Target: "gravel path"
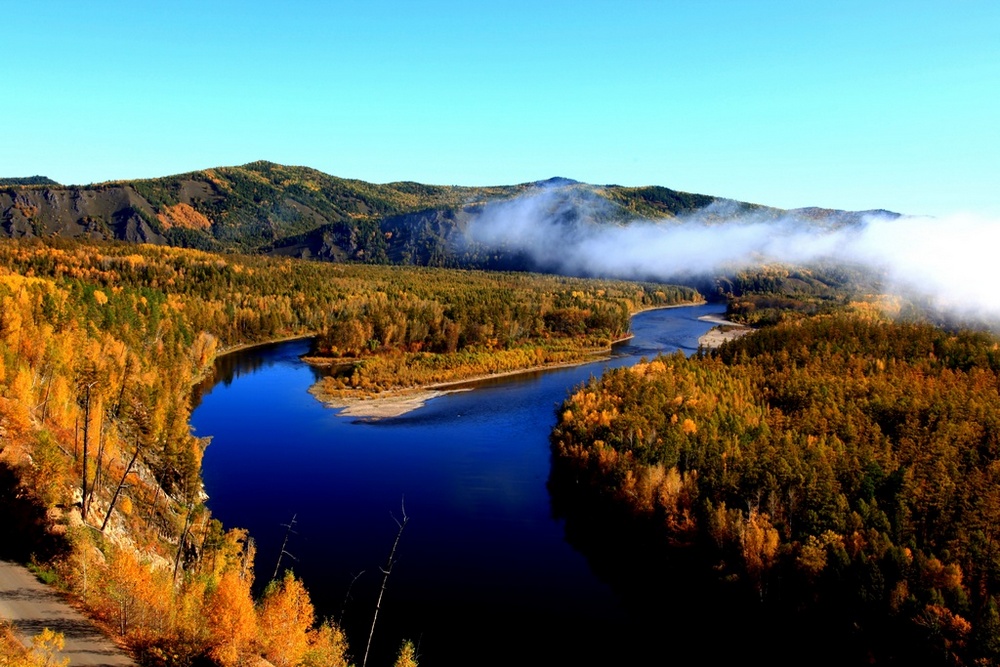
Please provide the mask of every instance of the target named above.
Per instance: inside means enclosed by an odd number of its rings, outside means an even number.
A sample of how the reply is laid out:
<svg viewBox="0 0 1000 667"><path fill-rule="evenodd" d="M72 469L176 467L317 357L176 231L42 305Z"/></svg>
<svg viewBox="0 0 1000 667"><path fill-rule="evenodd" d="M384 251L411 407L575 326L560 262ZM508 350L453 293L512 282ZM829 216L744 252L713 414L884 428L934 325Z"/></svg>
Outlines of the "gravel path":
<svg viewBox="0 0 1000 667"><path fill-rule="evenodd" d="M23 566L0 560L0 618L11 621L22 640L28 643L30 638L46 628L63 633L66 645L60 655L70 659L70 665L89 666L135 666L135 662L105 636L82 614L70 606L48 587L40 582Z"/></svg>

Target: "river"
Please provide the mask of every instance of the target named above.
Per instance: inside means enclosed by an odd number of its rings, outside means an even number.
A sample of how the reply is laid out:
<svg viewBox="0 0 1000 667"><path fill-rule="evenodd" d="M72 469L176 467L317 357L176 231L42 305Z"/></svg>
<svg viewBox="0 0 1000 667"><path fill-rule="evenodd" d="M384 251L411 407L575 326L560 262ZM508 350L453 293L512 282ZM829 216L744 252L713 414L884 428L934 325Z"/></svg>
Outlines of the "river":
<svg viewBox="0 0 1000 667"><path fill-rule="evenodd" d="M612 359L581 366L508 377L481 383L473 390L445 395L404 416L373 422L341 417L306 392L321 372L299 361L310 342L301 340L263 346L226 355L218 361L214 385L204 391L190 421L196 435L213 437L204 457L204 477L210 510L228 527L246 527L256 542L258 585L274 573L288 522L296 518L280 567L290 567L307 585L319 615L339 620L349 635L354 663L361 665L384 567L404 508L409 521L402 535L374 634L369 666L389 666L403 638L417 643L422 667L517 664L618 665L638 645L649 645L648 629L639 637L629 610L610 586L594 574L586 558L566 542L563 522L554 518L546 483L550 468L548 434L555 421L555 409L572 388L608 367L626 365L661 352L695 352L698 338L714 325L697 318L724 312L721 304L641 312L632 319L634 338L616 346Z"/></svg>

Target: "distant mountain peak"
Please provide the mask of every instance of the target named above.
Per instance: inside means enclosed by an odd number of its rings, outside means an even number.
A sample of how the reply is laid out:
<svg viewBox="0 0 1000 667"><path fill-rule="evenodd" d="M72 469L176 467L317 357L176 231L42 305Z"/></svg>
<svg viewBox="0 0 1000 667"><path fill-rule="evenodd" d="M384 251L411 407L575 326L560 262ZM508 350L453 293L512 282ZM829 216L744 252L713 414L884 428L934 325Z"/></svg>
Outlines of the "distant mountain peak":
<svg viewBox="0 0 1000 667"><path fill-rule="evenodd" d="M581 184L580 182L573 179L562 177L553 177L548 179L536 181L532 184L541 187L558 187Z"/></svg>

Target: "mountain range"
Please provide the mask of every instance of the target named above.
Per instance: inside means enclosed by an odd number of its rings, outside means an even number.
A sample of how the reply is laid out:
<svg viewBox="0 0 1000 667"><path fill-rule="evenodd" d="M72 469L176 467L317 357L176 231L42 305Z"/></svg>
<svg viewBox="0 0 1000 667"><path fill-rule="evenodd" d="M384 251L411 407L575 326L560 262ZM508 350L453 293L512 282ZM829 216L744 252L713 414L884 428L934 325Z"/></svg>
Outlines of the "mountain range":
<svg viewBox="0 0 1000 667"><path fill-rule="evenodd" d="M560 203L554 209L570 223L584 217L591 223L624 225L637 220L670 222L684 216L699 214L711 224L751 215L756 219L797 218L808 224L835 225L858 224L866 214L886 211L855 212L813 208L786 210L706 195L682 192L659 186L633 187L585 184L564 177L514 185L483 187L441 186L407 182L380 184L332 176L310 168L259 161L240 166L214 168L154 179L116 181L80 186L63 186L43 176L0 179L0 235L11 237L57 236L173 245L213 251L281 255L324 260L521 270L537 268L526 255L469 242L464 233L472 219L494 204L545 191Z"/></svg>

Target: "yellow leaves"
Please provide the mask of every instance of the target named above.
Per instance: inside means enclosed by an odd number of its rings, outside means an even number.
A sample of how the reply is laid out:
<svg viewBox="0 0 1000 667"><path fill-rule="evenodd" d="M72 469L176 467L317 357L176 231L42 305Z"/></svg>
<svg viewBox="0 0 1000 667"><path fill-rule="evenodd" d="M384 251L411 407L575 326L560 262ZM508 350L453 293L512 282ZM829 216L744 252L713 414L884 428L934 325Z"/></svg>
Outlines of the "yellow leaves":
<svg viewBox="0 0 1000 667"><path fill-rule="evenodd" d="M99 290L95 290L93 293L93 297L96 303L101 306L106 305L108 301L108 297L103 291Z"/></svg>
<svg viewBox="0 0 1000 667"><path fill-rule="evenodd" d="M179 295L172 293L167 295L166 306L177 312L183 311L185 307L185 300Z"/></svg>
<svg viewBox="0 0 1000 667"><path fill-rule="evenodd" d="M253 559L253 548L248 533L245 529L235 528L225 532L217 549L217 553L213 556L214 568L209 574L214 578L221 579L223 573L227 570L240 570L244 561Z"/></svg>
<svg viewBox="0 0 1000 667"><path fill-rule="evenodd" d="M301 582L288 572L281 582L273 582L268 588L260 605L258 620L260 631L260 641L265 657L277 667L293 667L301 663L309 647L308 633L314 621L314 611L308 594Z"/></svg>
<svg viewBox="0 0 1000 667"><path fill-rule="evenodd" d="M759 513L752 509L749 515L741 527L740 536L740 544L747 572L752 578L757 579L770 568L777 554L779 543L779 535L777 530L773 527L767 514Z"/></svg>
<svg viewBox="0 0 1000 667"><path fill-rule="evenodd" d="M414 644L409 639L403 642L393 667L418 667L418 663L416 659L416 654Z"/></svg>
<svg viewBox="0 0 1000 667"><path fill-rule="evenodd" d="M964 645L967 641L973 626L964 618L941 605L935 604L929 604L924 608L923 612L914 619L917 624L923 627L941 644L940 648L948 652Z"/></svg>
<svg viewBox="0 0 1000 667"><path fill-rule="evenodd" d="M138 267L146 265L146 260L143 256L136 254L131 254L121 258L121 262L128 264L130 268L134 269Z"/></svg>
<svg viewBox="0 0 1000 667"><path fill-rule="evenodd" d="M632 487L635 503L637 508L647 512L657 509L664 510L666 521L676 523L687 508L684 499L685 480L675 466L667 470L660 464L641 467ZM626 473L626 480L630 479L632 474Z"/></svg>
<svg viewBox="0 0 1000 667"><path fill-rule="evenodd" d="M41 667L67 667L70 661L70 657L56 657L64 648L65 642L63 633L52 630L46 627L38 634L32 637L31 642L34 659L29 663Z"/></svg>
<svg viewBox="0 0 1000 667"><path fill-rule="evenodd" d="M174 227L185 229L202 230L208 230L212 225L212 221L189 205L184 203L179 203L173 206L165 207L162 212L157 214L157 218L165 230Z"/></svg>
<svg viewBox="0 0 1000 667"><path fill-rule="evenodd" d="M688 435L692 435L696 433L698 429L696 424L693 420L689 418L685 418L681 424L681 429L684 434Z"/></svg>
<svg viewBox="0 0 1000 667"><path fill-rule="evenodd" d="M103 608L105 616L113 620L119 632L123 637L136 634L143 635L160 632L166 629L173 592L172 582L168 571L164 569L154 569L151 564L141 559L140 555L124 547L113 547L107 567L100 575L104 584L98 592L97 605Z"/></svg>
<svg viewBox="0 0 1000 667"><path fill-rule="evenodd" d="M22 330L24 321L24 317L22 314L22 309L14 298L5 295L0 303L0 335L3 341L15 348L19 347L19 342L23 334Z"/></svg>
<svg viewBox="0 0 1000 667"><path fill-rule="evenodd" d="M619 454L615 449L609 446L604 442L600 440L596 440L593 444L594 449L597 455L596 460L600 469L606 472L614 469L619 459Z"/></svg>
<svg viewBox="0 0 1000 667"><path fill-rule="evenodd" d="M796 561L797 566L808 575L815 576L822 572L828 561L828 556L831 550L843 550L845 546L844 538L840 535L833 531L827 530L819 536L809 535L805 543L801 545Z"/></svg>
<svg viewBox="0 0 1000 667"><path fill-rule="evenodd" d="M324 622L318 628L310 629L307 635L309 647L303 657L302 662L302 667L348 667L348 661L347 657L348 645L346 635L339 627L328 622Z"/></svg>
<svg viewBox="0 0 1000 667"><path fill-rule="evenodd" d="M951 563L945 566L938 558L932 557L926 563L924 569L924 575L932 586L944 590L961 590L962 584L962 574L961 567L956 563Z"/></svg>
<svg viewBox="0 0 1000 667"><path fill-rule="evenodd" d="M610 427L614 419L618 416L618 412L616 408L612 408L611 410L603 409L590 412L584 415L584 421L588 424L606 428Z"/></svg>
<svg viewBox="0 0 1000 667"><path fill-rule="evenodd" d="M571 400L575 410L579 412L582 423L586 426L610 427L612 423L619 415L618 409L612 405L609 409L598 395L592 392L581 390L574 394ZM564 414L565 421L570 422L574 419L574 413L568 410Z"/></svg>
<svg viewBox="0 0 1000 667"><path fill-rule="evenodd" d="M197 372L203 372L207 367L215 358L218 342L216 337L209 333L202 331L196 337L192 345L190 354Z"/></svg>
<svg viewBox="0 0 1000 667"><path fill-rule="evenodd" d="M250 591L250 579L242 576L238 569L230 569L224 572L214 590L210 593L205 608L205 625L208 633L210 646L209 655L224 667L234 667L242 662L249 653L257 634L257 620Z"/></svg>
<svg viewBox="0 0 1000 667"><path fill-rule="evenodd" d="M32 373L26 366L22 366L14 373L14 377L9 385L5 397L0 395L0 418L4 418L8 438L16 440L26 436L30 430L32 425L31 409L34 404Z"/></svg>
<svg viewBox="0 0 1000 667"><path fill-rule="evenodd" d="M198 645L205 645L208 640L208 633L205 626L204 609L207 602L206 594L207 582L205 577L189 577L180 585L175 594L173 609L173 634L183 642Z"/></svg>
<svg viewBox="0 0 1000 667"><path fill-rule="evenodd" d="M203 173L207 179L223 191L230 192L232 189L229 182L218 175L215 170L210 169L203 172Z"/></svg>
<svg viewBox="0 0 1000 667"><path fill-rule="evenodd" d="M12 206L12 208L20 211L25 218L29 220L39 212L39 207L35 205L25 202L16 199Z"/></svg>
<svg viewBox="0 0 1000 667"><path fill-rule="evenodd" d="M643 370L640 376L649 375L657 375L665 373L667 368L663 361L655 360L645 364L639 364L635 367L643 366Z"/></svg>

